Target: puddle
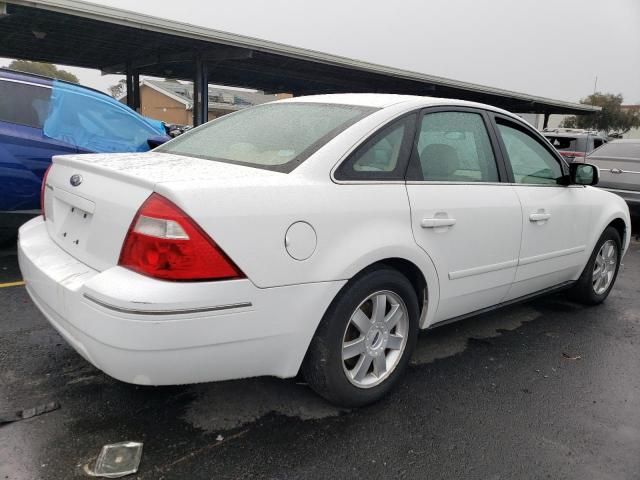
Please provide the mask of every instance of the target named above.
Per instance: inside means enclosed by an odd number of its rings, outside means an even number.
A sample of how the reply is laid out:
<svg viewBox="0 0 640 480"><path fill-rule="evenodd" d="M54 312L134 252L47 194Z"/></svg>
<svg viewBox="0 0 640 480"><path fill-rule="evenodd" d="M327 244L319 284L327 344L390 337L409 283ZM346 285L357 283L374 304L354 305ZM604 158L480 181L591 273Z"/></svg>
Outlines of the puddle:
<svg viewBox="0 0 640 480"><path fill-rule="evenodd" d="M335 416L347 410L333 406L320 397L307 386L297 384L292 380L265 377L218 383L197 385L190 391L198 397L189 404L183 419L195 427L211 432L233 429L254 421L271 412L304 420L319 419Z"/></svg>
<svg viewBox="0 0 640 480"><path fill-rule="evenodd" d="M482 339L500 336L502 331L511 331L517 329L525 323L532 321L540 317L541 313L524 306L509 307L491 314L487 314L475 317L453 324L421 333L411 362L414 365L427 364L439 359L446 358L462 352L468 347L469 338Z"/></svg>
<svg viewBox="0 0 640 480"><path fill-rule="evenodd" d="M190 392L196 397L189 405L182 418L193 426L209 432L216 432L233 429L255 421L266 414L273 413L305 420L326 418L336 416L348 410L333 406L317 395L307 386L298 384L293 380L283 380L275 378L264 377L243 380L197 385L190 388ZM524 305L507 308L493 314L484 315L428 332L421 333L411 364L420 365L446 358L462 352L468 347L470 338L481 339L496 337L502 332L514 330L526 323L539 318L542 313Z"/></svg>

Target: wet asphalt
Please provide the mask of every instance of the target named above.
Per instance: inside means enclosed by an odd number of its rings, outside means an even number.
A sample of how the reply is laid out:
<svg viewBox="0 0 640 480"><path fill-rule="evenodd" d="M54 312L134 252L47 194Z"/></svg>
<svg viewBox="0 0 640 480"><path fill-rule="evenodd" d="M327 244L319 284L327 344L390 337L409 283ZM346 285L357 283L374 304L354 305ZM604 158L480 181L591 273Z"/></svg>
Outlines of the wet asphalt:
<svg viewBox="0 0 640 480"><path fill-rule="evenodd" d="M261 378L210 384L156 388L134 386L115 381L88 364L64 342L31 303L23 287L0 288L0 412L31 407L51 401L60 401L61 409L33 418L0 426L0 479L85 479L103 444L129 440L145 442L139 473L126 478L151 479L228 479L245 478L290 479L395 478L472 479L640 479L640 242L634 240L610 298L602 306L585 308L558 294L477 317L422 334L412 363L397 389L376 405L357 410L339 410L316 396L300 379ZM20 279L14 250L0 251L0 283Z"/></svg>

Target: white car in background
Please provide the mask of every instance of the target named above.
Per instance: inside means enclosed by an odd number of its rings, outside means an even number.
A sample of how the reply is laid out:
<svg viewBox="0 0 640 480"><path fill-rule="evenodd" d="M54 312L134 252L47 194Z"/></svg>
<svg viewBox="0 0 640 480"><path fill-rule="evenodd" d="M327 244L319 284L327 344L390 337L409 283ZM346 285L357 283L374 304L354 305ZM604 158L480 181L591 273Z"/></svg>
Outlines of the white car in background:
<svg viewBox="0 0 640 480"><path fill-rule="evenodd" d="M241 110L193 130L146 154L56 156L43 184L45 213L20 229L19 261L30 296L61 335L88 361L118 380L145 385L184 384L266 375L293 377L301 370L312 388L332 402L353 407L377 400L394 385L409 361L418 331L543 293L569 287L574 298L587 304L601 303L610 292L630 238L629 212L622 198L588 185L597 183L597 170L589 164L568 165L544 138L516 116L490 106L446 99L376 94L345 94L296 98Z"/></svg>

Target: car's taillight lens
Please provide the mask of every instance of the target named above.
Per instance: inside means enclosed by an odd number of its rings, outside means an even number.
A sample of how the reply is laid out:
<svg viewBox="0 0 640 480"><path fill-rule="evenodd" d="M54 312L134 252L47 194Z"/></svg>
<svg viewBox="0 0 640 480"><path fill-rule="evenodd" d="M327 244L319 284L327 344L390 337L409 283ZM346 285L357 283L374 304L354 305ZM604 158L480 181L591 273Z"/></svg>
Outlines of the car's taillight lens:
<svg viewBox="0 0 640 480"><path fill-rule="evenodd" d="M42 181L40 195L40 202L41 212L43 216L43 217L46 221L45 204L45 195L47 178L52 165L48 165L50 166L45 170Z"/></svg>
<svg viewBox="0 0 640 480"><path fill-rule="evenodd" d="M560 152L563 156L568 157L574 157L572 158L579 157L585 157L585 152L573 151L562 151Z"/></svg>
<svg viewBox="0 0 640 480"><path fill-rule="evenodd" d="M244 274L208 235L182 210L163 196L153 193L140 208L133 220L124 242L119 261L119 265L133 270L142 274L161 279L177 281L192 281L215 280L244 278Z"/></svg>

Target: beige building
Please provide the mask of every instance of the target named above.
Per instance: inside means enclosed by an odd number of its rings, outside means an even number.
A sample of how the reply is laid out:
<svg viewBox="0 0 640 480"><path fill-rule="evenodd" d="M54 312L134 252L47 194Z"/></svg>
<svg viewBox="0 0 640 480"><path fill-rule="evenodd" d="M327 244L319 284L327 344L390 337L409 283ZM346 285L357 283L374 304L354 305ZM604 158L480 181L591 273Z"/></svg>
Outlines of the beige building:
<svg viewBox="0 0 640 480"><path fill-rule="evenodd" d="M193 84L189 82L183 82L172 80L160 80L142 79L140 86L140 92L141 114L151 118L163 121L169 124L193 125ZM289 97L288 94L269 95L259 91L253 91L210 85L209 92L208 120L251 106ZM126 96L122 96L119 101L125 101Z"/></svg>

